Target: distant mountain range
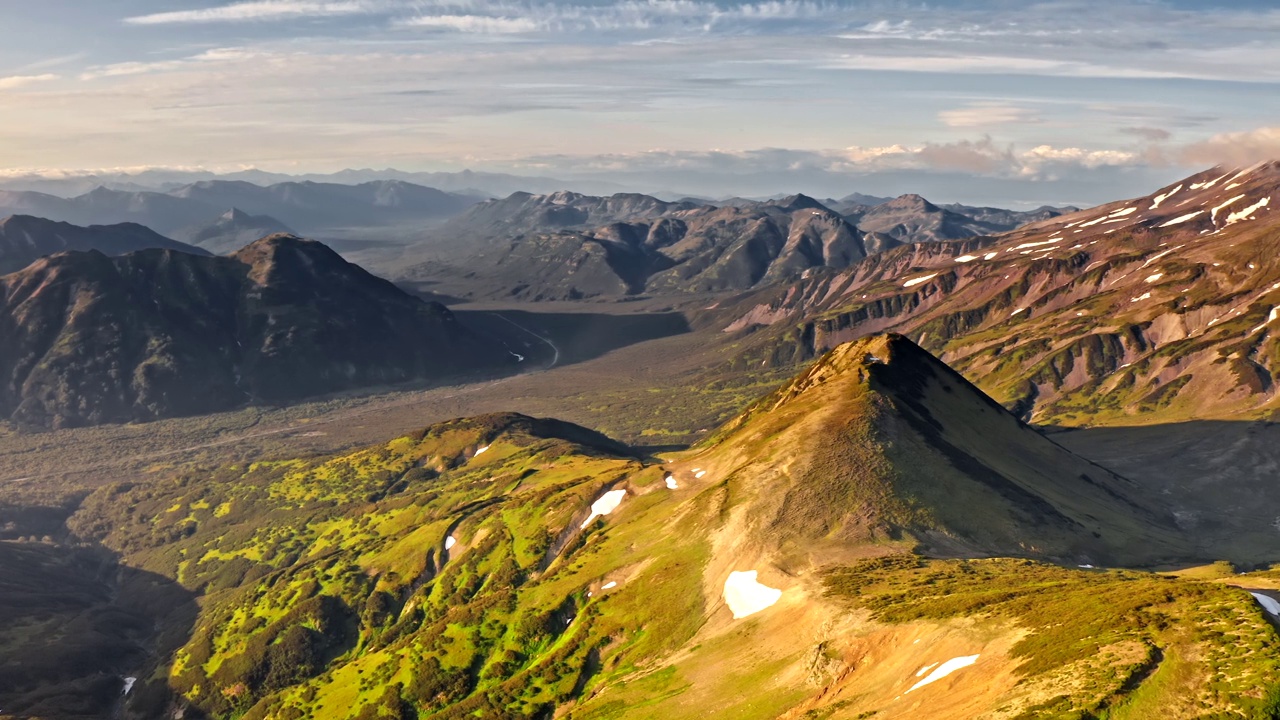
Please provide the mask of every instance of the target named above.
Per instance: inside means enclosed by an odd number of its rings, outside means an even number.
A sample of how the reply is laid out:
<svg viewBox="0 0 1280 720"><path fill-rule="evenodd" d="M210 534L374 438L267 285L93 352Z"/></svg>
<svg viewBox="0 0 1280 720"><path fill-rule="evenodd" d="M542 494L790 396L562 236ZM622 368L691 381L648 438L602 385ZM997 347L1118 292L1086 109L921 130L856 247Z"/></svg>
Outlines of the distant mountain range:
<svg viewBox="0 0 1280 720"><path fill-rule="evenodd" d="M499 341L468 330L444 306L420 300L348 263L324 245L290 236L272 236L258 241L229 257L212 257L169 249L144 250L113 258L96 251L59 253L0 279L0 416L27 425L57 427L143 420L211 412L253 403L279 403L350 388L423 379L442 379L513 369L516 360Z"/></svg>
<svg viewBox="0 0 1280 720"><path fill-rule="evenodd" d="M206 250L169 239L141 225L129 223L83 227L32 216L10 216L0 220L0 276L22 269L42 257L66 251L82 251L95 250L106 255L114 256L145 249L169 249L200 255L209 254Z"/></svg>
<svg viewBox="0 0 1280 720"><path fill-rule="evenodd" d="M136 222L167 236L189 231L191 227L208 225L233 208L252 215L268 215L287 226L306 233L343 228L429 224L451 217L479 201L480 197L454 194L400 181L381 181L352 185L330 183L292 182L263 186L243 181L201 181L166 192L112 190L102 187L69 199L31 191L0 191L0 215L25 214L84 225Z"/></svg>
<svg viewBox="0 0 1280 720"><path fill-rule="evenodd" d="M479 204L429 232L429 239L408 248L400 259L380 269L393 277L450 284L458 293L546 300L659 293L743 290L788 280L814 268L843 268L868 255L906 244L1004 232L1020 224L1066 212L1047 208L1029 214L985 208L970 209L979 219L961 213L969 208L943 209L914 194L891 200L858 195L825 204L802 194L769 201L734 200L718 204L691 199L671 203L638 193L600 197L560 192L547 195L520 194ZM851 199L876 201L875 205L855 204Z"/></svg>
<svg viewBox="0 0 1280 720"><path fill-rule="evenodd" d="M1140 413L1144 418L1267 417L1280 408L1276 381L1280 363L1280 162L1243 169L1215 168L1170 185L1150 195L1047 219L997 237L912 245L876 255L845 270L821 272L796 283L763 290L745 300L729 330L770 327L774 341L755 333L759 346L742 360L748 365L811 357L841 342L871 332L890 330L909 334L1024 417L1043 423L1070 425L1117 422Z"/></svg>
<svg viewBox="0 0 1280 720"><path fill-rule="evenodd" d="M183 229L174 233L175 237L181 238L193 245L216 254L230 254L261 238L277 234L294 234L294 231L283 223L267 215L250 215L235 207L212 222Z"/></svg>
<svg viewBox="0 0 1280 720"><path fill-rule="evenodd" d="M466 170L458 172L409 172L392 169L348 169L332 173L285 174L251 169L226 173L215 173L206 171L152 170L130 173L63 174L49 175L32 174L0 178L0 190L33 191L68 198L85 194L100 187L123 192L168 192L194 183L214 181L247 182L263 186L286 183L309 183L355 185L377 182L394 181L431 187L464 195L505 196L518 191L547 193L572 187L582 192L613 193L625 190L622 185L601 180L572 181L536 176L527 176Z"/></svg>

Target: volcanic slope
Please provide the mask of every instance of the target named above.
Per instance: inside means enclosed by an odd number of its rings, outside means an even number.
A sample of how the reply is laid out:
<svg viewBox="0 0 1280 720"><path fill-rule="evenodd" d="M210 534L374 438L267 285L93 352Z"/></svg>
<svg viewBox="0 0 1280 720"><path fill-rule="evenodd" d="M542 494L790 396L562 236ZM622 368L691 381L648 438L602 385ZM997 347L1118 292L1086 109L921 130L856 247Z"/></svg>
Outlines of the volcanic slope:
<svg viewBox="0 0 1280 720"><path fill-rule="evenodd" d="M1280 677L1277 635L1247 593L1222 586L1139 573L1061 569L1033 558L1148 560L1187 553L1155 508L1141 508L1124 482L1039 437L903 338L885 335L842 347L687 454L665 462L641 458L597 433L565 423L505 413L453 421L381 445L329 457L262 462L95 490L68 523L80 539L102 542L139 570L171 578L203 599L188 643L140 675L125 716L154 717L176 692L179 704L217 718L457 718L468 717L665 718L890 717L1086 717L1123 705L1254 715ZM1008 551L1023 559L981 559L975 556Z"/></svg>
<svg viewBox="0 0 1280 720"><path fill-rule="evenodd" d="M754 334L754 347L741 358L744 367L801 360L858 335L888 330L908 334L1007 406L1035 422L1069 425L1266 416L1276 408L1275 374L1280 368L1280 219L1280 162L1239 169L1214 168L1139 199L1114 203L1041 222L999 237L905 247L872 257L840 272L821 272L799 282L744 298L729 332L769 326L770 332Z"/></svg>
<svg viewBox="0 0 1280 720"><path fill-rule="evenodd" d="M350 264L320 243L281 235L265 238L228 257L207 257L169 250L147 250L112 259L98 252L56 254L0 280L0 416L36 426L70 426L198 414L254 403L277 403L345 389L422 379L446 379L514 368L516 360L499 341L468 331L444 306L420 300Z"/></svg>
<svg viewBox="0 0 1280 720"><path fill-rule="evenodd" d="M0 220L0 276L22 269L41 257L60 252L96 250L104 254L114 256L145 249L171 249L206 256L207 251L164 237L143 226L131 223L83 227L33 216L15 215Z"/></svg>

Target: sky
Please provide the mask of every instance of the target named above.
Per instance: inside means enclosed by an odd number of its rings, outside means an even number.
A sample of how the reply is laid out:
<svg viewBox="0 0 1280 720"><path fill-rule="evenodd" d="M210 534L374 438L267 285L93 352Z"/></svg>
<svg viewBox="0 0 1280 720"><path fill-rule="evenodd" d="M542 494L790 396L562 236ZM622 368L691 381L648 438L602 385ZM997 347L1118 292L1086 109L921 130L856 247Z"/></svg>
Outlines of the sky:
<svg viewBox="0 0 1280 720"><path fill-rule="evenodd" d="M23 0L0 4L0 175L158 168L327 172L352 167L494 171L572 179L595 178L642 190L709 195L805 192L827 196L918 192L932 198L996 204L1087 203L1140 194L1214 163L1247 164L1280 152L1280 3L1178 0L885 2L645 0L115 0Z"/></svg>

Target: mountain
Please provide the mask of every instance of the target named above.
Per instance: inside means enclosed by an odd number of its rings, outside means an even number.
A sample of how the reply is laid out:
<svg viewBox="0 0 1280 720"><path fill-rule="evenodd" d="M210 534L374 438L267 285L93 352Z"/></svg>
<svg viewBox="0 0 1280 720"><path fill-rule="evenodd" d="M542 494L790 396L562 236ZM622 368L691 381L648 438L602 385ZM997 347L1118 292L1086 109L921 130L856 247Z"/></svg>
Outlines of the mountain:
<svg viewBox="0 0 1280 720"><path fill-rule="evenodd" d="M114 258L95 252L51 255L0 281L0 415L22 424L56 427L143 420L211 412L253 403L279 403L338 390L421 379L441 379L506 368L512 358L498 342L469 332L443 305L423 302L346 262L322 244L289 236L270 236L228 257L206 257L170 250L146 250Z"/></svg>
<svg viewBox="0 0 1280 720"><path fill-rule="evenodd" d="M300 230L310 231L379 226L413 225L436 222L458 213L478 201L477 197L458 195L399 181L381 181L352 185L306 182L290 182L264 186L241 181L200 181L165 192L111 190L104 186L68 199L35 192L0 191L0 213L26 214L79 224L139 223L167 235L212 222L232 206L253 215L268 215Z"/></svg>
<svg viewBox="0 0 1280 720"><path fill-rule="evenodd" d="M226 254L231 253L261 238L277 234L295 234L292 230L276 219L266 215L251 215L233 207L211 223L192 227L176 232L175 236L194 245L216 254Z"/></svg>
<svg viewBox="0 0 1280 720"><path fill-rule="evenodd" d="M325 228L333 228L390 225L436 220L456 215L477 202L480 198L458 195L397 180L375 181L353 185L307 182L283 182L264 187L250 183L215 180L194 183L169 192L170 196L210 206L238 208L250 214L272 216L293 227L308 231Z"/></svg>
<svg viewBox="0 0 1280 720"><path fill-rule="evenodd" d="M61 222L56 222L37 217L15 215L0 220L0 276L22 269L41 257L61 252L96 250L106 255L119 255L145 249L168 249L200 255L207 254L204 250L163 237L145 227L130 223L106 226L81 227Z"/></svg>
<svg viewBox="0 0 1280 720"><path fill-rule="evenodd" d="M439 259L402 270L404 277L449 282L461 278L482 293L541 300L657 293L712 292L744 289L797 276L807 269L826 266L843 267L865 254L859 234L837 215L811 198L797 196L741 207L667 203L644 195L616 195L608 199L560 192L549 196L517 195L480 204L441 227L431 238L414 249L420 258L430 254Z"/></svg>
<svg viewBox="0 0 1280 720"><path fill-rule="evenodd" d="M887 334L842 345L687 452L664 459L644 457L593 431L563 422L502 413L441 423L378 445L332 455L233 465L99 488L78 504L66 525L80 543L115 553L135 574L119 581L126 598L145 582L180 586L149 608L157 623L147 649L80 670L138 678L116 715L284 718L333 710L344 717L453 718L850 718L1097 717L1120 705L1141 712L1257 717L1273 698L1280 638L1246 592L1209 582L1150 573L1053 566L1199 557L1158 504L1131 483L1069 453L1030 429L907 339ZM36 689L0 687L0 700L22 713L40 705ZM50 633L36 649L59 649L71 639ZM198 616L176 612L198 595ZM1239 582L1272 582L1272 573L1258 573Z"/></svg>
<svg viewBox="0 0 1280 720"><path fill-rule="evenodd" d="M1218 418L1267 418L1276 408L1275 374L1280 370L1280 347L1273 323L1280 315L1280 267L1276 260L1279 219L1272 200L1280 189L1280 164L1271 162L1244 169L1213 168L1143 197L1044 220L999 237L908 246L876 255L841 272L829 272L746 299L729 330L771 326L741 363L782 362L813 355L863 333L893 330L914 337L1006 405L1036 422L1070 425Z"/></svg>
<svg viewBox="0 0 1280 720"><path fill-rule="evenodd" d="M1024 225L1062 215L1075 208L1062 209L1045 207L1034 211L1022 212L992 208L978 208L959 205L937 206L918 195L908 194L889 200L880 200L870 205L845 205L838 210L863 232L881 239L878 252L903 244L961 239L975 236L995 234L1015 229Z"/></svg>

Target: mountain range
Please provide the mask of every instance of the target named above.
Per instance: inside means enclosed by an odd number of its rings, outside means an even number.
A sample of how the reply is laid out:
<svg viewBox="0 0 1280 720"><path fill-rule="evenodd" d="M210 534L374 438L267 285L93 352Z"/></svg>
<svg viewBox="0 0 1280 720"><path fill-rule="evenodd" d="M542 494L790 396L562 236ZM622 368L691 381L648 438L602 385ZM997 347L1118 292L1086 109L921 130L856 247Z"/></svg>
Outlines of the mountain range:
<svg viewBox="0 0 1280 720"><path fill-rule="evenodd" d="M97 251L57 253L0 280L0 415L26 425L53 427L143 420L211 412L253 403L278 403L351 388L426 379L444 379L505 370L516 363L501 342L466 329L444 306L420 300L348 263L320 243L279 235L261 239L228 257L212 257L169 249L144 250L111 258Z"/></svg>
<svg viewBox="0 0 1280 720"><path fill-rule="evenodd" d="M63 222L52 221L37 217L16 215L0 219L0 276L19 270L42 257L66 251L80 251L95 250L106 255L119 255L143 249L168 249L199 255L208 255L205 250L166 238L143 226L131 223L82 227Z"/></svg>
<svg viewBox="0 0 1280 720"><path fill-rule="evenodd" d="M773 329L744 362L784 362L811 356L866 332L897 331L913 337L1008 406L1038 423L1076 425L1141 416L1147 421L1218 417L1264 417L1274 410L1276 372L1280 371L1274 323L1280 315L1280 267L1275 260L1279 220L1273 200L1280 188L1280 164L1272 162L1245 169L1214 168L1145 196L1045 220L997 237L907 246L874 256L845 271L826 272L746 298L729 331L765 326Z"/></svg>
<svg viewBox="0 0 1280 720"><path fill-rule="evenodd" d="M504 199L482 202L430 232L428 239L408 248L394 264L378 268L397 278L472 285L482 294L540 300L624 295L732 291L774 284L818 267L843 268L865 256L905 244L992 234L1062 212L1048 208L1028 214L984 208L972 209L985 219L977 220L911 195L870 205L842 204L840 212L804 194L760 202L745 200L714 204L691 200L669 203L646 195L620 194L605 198L562 192L546 195L518 193Z"/></svg>
<svg viewBox="0 0 1280 720"><path fill-rule="evenodd" d="M215 180L188 184L166 192L110 190L104 187L70 198L29 191L0 191L0 214L25 214L84 225L134 222L166 235L213 222L232 207L253 215L268 215L289 226L305 232L372 226L405 225L440 222L482 199L478 197L454 194L400 181L380 181L351 185L331 183L291 182L262 186L247 182Z"/></svg>

